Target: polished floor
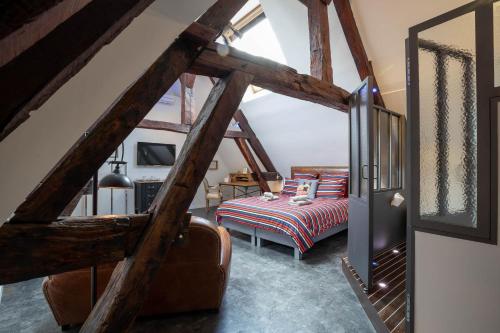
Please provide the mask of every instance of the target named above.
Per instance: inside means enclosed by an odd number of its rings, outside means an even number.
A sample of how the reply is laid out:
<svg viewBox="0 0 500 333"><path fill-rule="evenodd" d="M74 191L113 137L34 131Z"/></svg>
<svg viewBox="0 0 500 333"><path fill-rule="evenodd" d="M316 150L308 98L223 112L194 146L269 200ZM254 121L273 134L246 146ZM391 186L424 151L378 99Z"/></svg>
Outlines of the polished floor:
<svg viewBox="0 0 500 333"><path fill-rule="evenodd" d="M293 249L271 243L260 249L251 246L248 238L243 235L233 235L233 252L231 274L226 296L219 312L207 312L150 320L139 320L133 328L132 332L173 332L177 333L204 332L278 332L318 332L375 332L371 324L342 272L341 259L346 254L347 232L343 232L317 244L301 261L293 260ZM0 305L0 332L25 333L60 332L41 291L41 278L20 283L4 286L2 299ZM204 210L194 210L193 215L204 216ZM213 211L207 216L213 221ZM77 328L69 332L78 332Z"/></svg>
<svg viewBox="0 0 500 333"><path fill-rule="evenodd" d="M373 288L368 294L364 294L365 285L352 266L350 265L347 257L343 258L344 265L347 269L346 274L351 274L358 288L358 295L368 300L365 304L372 307L371 309L364 308L369 313L371 312L375 314L372 320L375 320L378 316L379 322L386 328L378 331L384 332L397 333L405 333L406 287L406 241L375 256L374 261L375 266L373 270ZM374 323L376 327L379 323Z"/></svg>

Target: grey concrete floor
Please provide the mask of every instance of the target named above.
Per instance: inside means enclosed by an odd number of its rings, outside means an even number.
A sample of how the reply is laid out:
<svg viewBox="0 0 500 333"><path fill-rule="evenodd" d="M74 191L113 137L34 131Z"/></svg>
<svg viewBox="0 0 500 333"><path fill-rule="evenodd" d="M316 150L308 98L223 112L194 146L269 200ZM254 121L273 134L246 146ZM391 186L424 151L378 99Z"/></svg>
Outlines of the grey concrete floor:
<svg viewBox="0 0 500 333"><path fill-rule="evenodd" d="M313 333L328 332L374 332L373 328L342 272L341 265L341 257L345 255L347 243L347 232L343 232L318 243L300 262L293 259L293 249L272 243L260 249L251 246L248 236L233 234L233 252L230 281L220 312L206 312L137 321L132 331L136 333L143 332L172 332L179 333L202 332L268 332L272 333L309 332ZM56 323L43 296L41 288L41 278L5 286L0 306L0 333L32 333L61 332ZM193 210L194 215L206 217L213 220L213 211L206 216L204 210ZM78 332L77 328L69 332Z"/></svg>

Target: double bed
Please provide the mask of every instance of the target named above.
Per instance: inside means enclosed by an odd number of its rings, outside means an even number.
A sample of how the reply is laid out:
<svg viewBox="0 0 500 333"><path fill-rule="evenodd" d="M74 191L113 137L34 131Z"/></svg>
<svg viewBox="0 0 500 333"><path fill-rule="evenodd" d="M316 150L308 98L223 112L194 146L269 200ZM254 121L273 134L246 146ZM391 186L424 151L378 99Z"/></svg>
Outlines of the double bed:
<svg viewBox="0 0 500 333"><path fill-rule="evenodd" d="M300 260L305 252L312 248L316 242L333 235L347 228L348 198L335 199L331 198L314 198L311 204L303 206L293 206L288 204L291 195L280 194L279 199L272 201L263 201L258 197L254 197L225 201L216 211L217 221L227 229L239 231L250 236L252 243L261 246L263 239L292 247L294 251L294 258ZM345 174L348 167L291 167L292 180L298 174L308 173L317 175L328 174Z"/></svg>

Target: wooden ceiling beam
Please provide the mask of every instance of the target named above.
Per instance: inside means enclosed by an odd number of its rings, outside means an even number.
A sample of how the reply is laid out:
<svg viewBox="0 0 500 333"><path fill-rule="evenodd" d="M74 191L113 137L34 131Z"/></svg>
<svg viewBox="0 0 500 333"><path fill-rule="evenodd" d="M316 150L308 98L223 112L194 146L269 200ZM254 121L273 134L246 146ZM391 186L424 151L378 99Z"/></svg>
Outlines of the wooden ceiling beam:
<svg viewBox="0 0 500 333"><path fill-rule="evenodd" d="M269 172L276 172L276 169L270 158L264 148L260 141L251 127L247 119L242 110L238 109L235 113L234 118L237 121L241 131L248 135L248 141L252 149L255 153L263 165L265 169Z"/></svg>
<svg viewBox="0 0 500 333"><path fill-rule="evenodd" d="M328 82L333 83L333 78L332 61L330 43L328 12L328 4L320 0L308 0L308 16L309 32L310 54L310 71L312 76Z"/></svg>
<svg viewBox="0 0 500 333"><path fill-rule="evenodd" d="M250 149L245 139L241 138L234 138L235 142L251 170L256 173L259 186L262 192L269 192L271 191L267 182L263 176L261 170Z"/></svg>
<svg viewBox="0 0 500 333"><path fill-rule="evenodd" d="M138 128L157 130L169 131L179 133L188 134L191 130L191 126L187 125L155 120L143 119L145 120L141 121L137 127ZM227 130L225 133L224 138L248 138L249 136L245 133L241 131L235 131Z"/></svg>
<svg viewBox="0 0 500 333"><path fill-rule="evenodd" d="M24 26L39 19L43 14L65 1L61 0L9 0L7 1L3 1L0 5L0 40L9 36Z"/></svg>
<svg viewBox="0 0 500 333"><path fill-rule="evenodd" d="M374 103L385 108L385 105L371 65L366 52L350 5L349 0L333 0L334 5L337 13L345 36L350 50L358 71L361 80L364 80L368 76L372 76L374 79L374 86L378 89L374 96Z"/></svg>
<svg viewBox="0 0 500 333"><path fill-rule="evenodd" d="M174 83L192 64L207 43L217 37L237 11L245 4L247 0L219 0L211 7L176 40L167 49L143 74L134 84L130 86L98 120L89 130L87 135L78 140L34 190L16 210L10 221L16 223L39 221L51 222L56 219L71 200L113 152L143 119L152 108Z"/></svg>
<svg viewBox="0 0 500 333"><path fill-rule="evenodd" d="M197 57L199 44L185 38L180 38L173 43L151 66L101 117L89 130L88 134L77 141L42 181L39 185L16 210L11 220L15 222L46 221L53 221L91 177L95 172L139 123L179 77Z"/></svg>
<svg viewBox="0 0 500 333"><path fill-rule="evenodd" d="M111 262L117 262L133 252L135 246L150 218L150 214L141 214L139 215L115 215L84 217L80 218L70 217L47 224L34 223L24 224L17 224L5 223L0 228L0 247L2 251L0 258L0 285L22 281L30 279Z"/></svg>
<svg viewBox="0 0 500 333"><path fill-rule="evenodd" d="M348 110L348 96L351 94L341 88L336 86L329 82L317 79L309 75L299 74L292 68L264 58L251 55L231 47L229 47L229 54L225 56L218 55L217 48L221 48L220 44L214 43L210 43L207 47L196 60L189 70L189 72L200 75L215 77L222 77L233 70L239 70L253 75L254 77L252 84L277 93L303 100L324 105L345 112Z"/></svg>
<svg viewBox="0 0 500 333"><path fill-rule="evenodd" d="M188 136L176 162L162 186L150 209L153 217L134 253L119 264L114 271L106 289L79 332L83 333L126 332L131 326L145 299L155 276L166 257L171 244L178 232L183 219L223 138L224 133L248 86L252 79L251 75L240 72L234 72L228 77L220 80L212 90Z"/></svg>
<svg viewBox="0 0 500 333"><path fill-rule="evenodd" d="M5 1L0 7L0 67L4 65L32 46L66 20L93 0L16 0L14 1Z"/></svg>
<svg viewBox="0 0 500 333"><path fill-rule="evenodd" d="M83 68L102 47L110 42L137 16L153 2L153 0L94 0L62 23L31 47L0 68L0 88L3 97L0 101L0 140L2 140L20 124L29 117L29 112L38 108L66 82Z"/></svg>

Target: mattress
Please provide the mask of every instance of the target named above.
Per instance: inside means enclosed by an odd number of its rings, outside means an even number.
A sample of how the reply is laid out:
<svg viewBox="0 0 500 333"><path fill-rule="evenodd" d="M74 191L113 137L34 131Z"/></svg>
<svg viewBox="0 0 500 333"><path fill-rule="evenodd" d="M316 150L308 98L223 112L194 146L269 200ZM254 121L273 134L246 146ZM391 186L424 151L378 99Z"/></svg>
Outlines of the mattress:
<svg viewBox="0 0 500 333"><path fill-rule="evenodd" d="M348 205L348 199L317 198L312 200L312 204L299 207L288 205L289 196L281 195L278 200L267 202L261 200L257 197L229 200L220 205L216 212L217 221L221 224L221 221L226 220L257 228L279 233L289 235L297 245L300 251L304 253L314 245L313 239L320 236L332 228L343 223L347 223Z"/></svg>

